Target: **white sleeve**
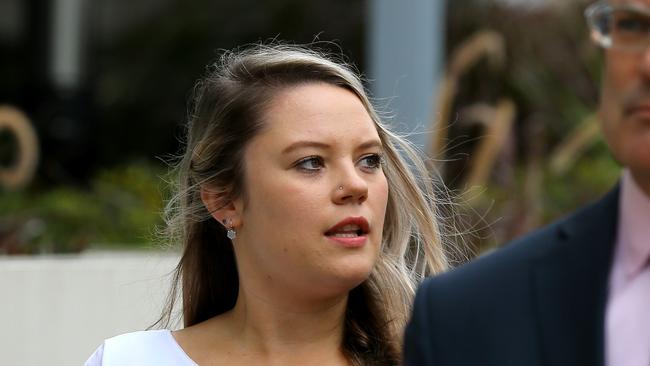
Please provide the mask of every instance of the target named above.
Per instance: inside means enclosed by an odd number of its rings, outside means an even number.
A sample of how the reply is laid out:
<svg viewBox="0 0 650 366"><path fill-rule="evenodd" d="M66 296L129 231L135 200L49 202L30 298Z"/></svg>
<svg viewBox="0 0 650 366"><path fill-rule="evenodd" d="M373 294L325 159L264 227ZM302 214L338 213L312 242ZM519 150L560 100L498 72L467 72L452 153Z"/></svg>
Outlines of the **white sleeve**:
<svg viewBox="0 0 650 366"><path fill-rule="evenodd" d="M104 348L104 344L101 344L95 351L88 359L85 363L84 366L102 366L103 352Z"/></svg>

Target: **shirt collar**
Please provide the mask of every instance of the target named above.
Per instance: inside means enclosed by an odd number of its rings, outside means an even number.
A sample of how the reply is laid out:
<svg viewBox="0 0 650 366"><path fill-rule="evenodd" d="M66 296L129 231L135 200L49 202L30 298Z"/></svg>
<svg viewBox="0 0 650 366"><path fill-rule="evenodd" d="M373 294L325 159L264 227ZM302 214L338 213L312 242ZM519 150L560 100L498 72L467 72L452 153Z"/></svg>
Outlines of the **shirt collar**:
<svg viewBox="0 0 650 366"><path fill-rule="evenodd" d="M621 258L625 273L628 277L636 275L648 262L650 255L650 198L641 189L634 180L628 169L624 169L622 178L621 195L619 210L619 241Z"/></svg>

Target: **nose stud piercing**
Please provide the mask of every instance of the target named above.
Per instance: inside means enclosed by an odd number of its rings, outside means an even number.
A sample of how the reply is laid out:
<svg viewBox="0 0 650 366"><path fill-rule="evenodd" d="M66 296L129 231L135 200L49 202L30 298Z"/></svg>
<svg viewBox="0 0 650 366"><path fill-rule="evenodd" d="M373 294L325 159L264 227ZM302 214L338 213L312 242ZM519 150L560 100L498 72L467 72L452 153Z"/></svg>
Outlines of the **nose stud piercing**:
<svg viewBox="0 0 650 366"><path fill-rule="evenodd" d="M339 186L338 189L339 190L343 190L343 186Z"/></svg>

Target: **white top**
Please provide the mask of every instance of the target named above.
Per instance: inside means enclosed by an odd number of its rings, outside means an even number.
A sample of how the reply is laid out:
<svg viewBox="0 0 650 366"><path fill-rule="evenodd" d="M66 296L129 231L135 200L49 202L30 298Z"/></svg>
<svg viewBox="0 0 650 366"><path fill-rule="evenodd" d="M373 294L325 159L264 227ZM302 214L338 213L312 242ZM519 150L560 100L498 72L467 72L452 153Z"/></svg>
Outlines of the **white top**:
<svg viewBox="0 0 650 366"><path fill-rule="evenodd" d="M183 350L173 337L170 330L154 330L150 331L141 331L124 334L105 340L91 356L83 366L128 366L132 365L145 366L198 366Z"/></svg>

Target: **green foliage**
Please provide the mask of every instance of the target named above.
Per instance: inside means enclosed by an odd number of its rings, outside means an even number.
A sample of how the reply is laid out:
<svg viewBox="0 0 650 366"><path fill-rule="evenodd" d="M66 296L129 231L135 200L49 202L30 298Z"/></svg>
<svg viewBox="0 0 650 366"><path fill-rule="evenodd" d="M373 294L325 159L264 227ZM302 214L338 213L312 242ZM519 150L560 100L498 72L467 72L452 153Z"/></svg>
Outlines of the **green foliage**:
<svg viewBox="0 0 650 366"><path fill-rule="evenodd" d="M580 207L591 203L613 187L619 178L621 168L612 158L604 142L601 141L590 149L566 172L561 174L554 173L546 166L540 167L539 178L531 177L530 167L523 165L516 167L510 180L505 184L493 183L476 191L470 191L461 212L467 221L466 225L472 228L468 233L472 244L479 253L489 249L498 247L519 236L568 214Z"/></svg>
<svg viewBox="0 0 650 366"><path fill-rule="evenodd" d="M89 189L66 186L56 187L36 192L0 192L0 253L76 252L88 247L104 246L142 248L150 245L154 228L161 223L161 214L163 199L167 194L166 188L159 177L165 170L146 164L138 163L101 171L92 179Z"/></svg>
<svg viewBox="0 0 650 366"><path fill-rule="evenodd" d="M469 192L465 209L469 226L474 229L472 241L478 252L498 246L569 213L601 196L614 185L620 174L620 166L613 160L603 140L595 141L592 136L580 143L582 148L569 151L569 169L563 173L552 172L551 164L559 147L572 140L576 131L586 131L588 123L595 123L593 117L598 105L599 85L603 64L603 52L592 44L583 14L587 1L545 3L538 6L512 6L500 1L467 0L462 2L449 2L448 31L448 55L477 32L488 29L501 35L505 44L505 63L500 67L490 67L485 63L479 63L462 76L453 106L453 113L459 112L459 121L464 123L462 111L468 107L482 103L493 106L501 99L512 100L516 106L516 114L512 130L494 163L491 177L484 187ZM475 141L453 144L447 156L461 162L446 165L446 182L459 191L464 191L465 178L473 167L467 164L476 153L476 147L483 140L485 129L469 129L459 122L451 131L450 141Z"/></svg>
<svg viewBox="0 0 650 366"><path fill-rule="evenodd" d="M603 141L602 141L579 159L568 173L562 176L553 175L549 172L545 173L543 190L544 194L542 217L542 222L546 223L592 201L613 187L620 175L621 168L612 158Z"/></svg>

